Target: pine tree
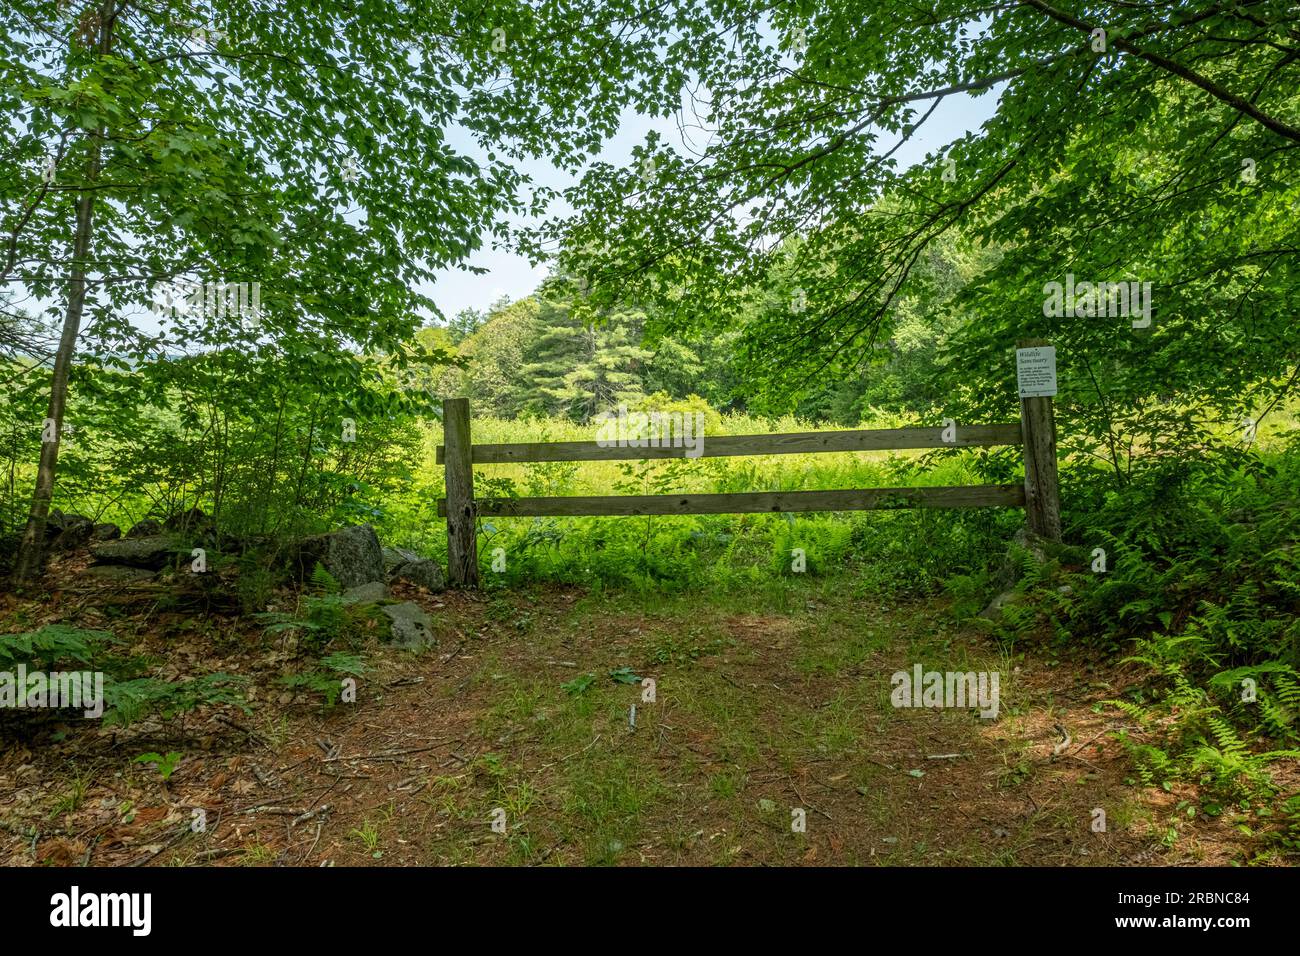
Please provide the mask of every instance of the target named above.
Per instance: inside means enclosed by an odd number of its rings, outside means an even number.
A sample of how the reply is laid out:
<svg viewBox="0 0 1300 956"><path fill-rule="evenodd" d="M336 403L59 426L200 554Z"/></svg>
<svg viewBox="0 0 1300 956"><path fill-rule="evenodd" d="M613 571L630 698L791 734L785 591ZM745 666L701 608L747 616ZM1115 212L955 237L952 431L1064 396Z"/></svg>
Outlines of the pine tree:
<svg viewBox="0 0 1300 956"><path fill-rule="evenodd" d="M636 315L626 312L612 314L604 325L587 325L574 318L564 302L547 297L542 302L535 319L536 335L529 347L519 374L525 385L523 404L525 409L544 414L562 414L584 423L601 411L622 404L633 405L643 397L642 370L652 353L640 346L641 324Z"/></svg>

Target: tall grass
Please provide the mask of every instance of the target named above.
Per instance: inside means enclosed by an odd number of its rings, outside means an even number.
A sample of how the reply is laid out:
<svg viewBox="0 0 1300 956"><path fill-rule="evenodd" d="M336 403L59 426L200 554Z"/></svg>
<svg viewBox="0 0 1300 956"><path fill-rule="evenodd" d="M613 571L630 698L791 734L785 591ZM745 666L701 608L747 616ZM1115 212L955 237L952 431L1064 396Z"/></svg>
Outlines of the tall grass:
<svg viewBox="0 0 1300 956"><path fill-rule="evenodd" d="M932 591L946 575L962 572L1000 553L1023 517L1014 511L899 511L894 512L573 518L491 518L480 521L481 559L489 585L534 580L598 586L666 589L763 586L775 577L799 573L817 575L855 564L861 568L857 581L892 593ZM1015 451L859 452L613 462L609 461L512 464L475 467L476 497L715 493L979 484L1001 479L1015 464ZM418 478L399 500L386 502L382 526L391 539L445 557L444 525L436 516L436 500L444 494L442 472L434 454L443 437L439 423L425 426L422 463L414 470ZM563 419L474 419L470 428L475 444L552 441L595 441L595 428ZM709 413L704 442L715 436L833 430L789 417L776 420ZM872 427L899 424L883 419Z"/></svg>

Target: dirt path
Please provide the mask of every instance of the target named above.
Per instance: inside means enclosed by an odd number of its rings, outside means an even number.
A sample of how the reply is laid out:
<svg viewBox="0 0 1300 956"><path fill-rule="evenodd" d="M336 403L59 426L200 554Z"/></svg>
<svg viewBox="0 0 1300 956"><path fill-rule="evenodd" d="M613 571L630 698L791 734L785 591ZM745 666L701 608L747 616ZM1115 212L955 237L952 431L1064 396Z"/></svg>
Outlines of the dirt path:
<svg viewBox="0 0 1300 956"><path fill-rule="evenodd" d="M787 596L787 607L753 614L741 598L589 596L554 589L484 597L414 595L437 616L440 646L419 656L375 646L355 702L325 710L276 686L260 640L226 634L227 654L204 665L251 674L261 697L252 717L191 720L185 743L160 738L157 725L73 733L32 746L8 744L0 759L0 858L11 864L549 864L1091 865L1221 863L1250 858L1251 847L1227 817L1191 820L1177 810L1183 795L1129 784L1134 770L1113 735L1127 725L1114 709L1097 704L1118 694L1125 676L1078 659L1059 663L1040 650L1009 657L976 630L955 628L935 604L895 607L841 593L833 582ZM891 674L923 669L999 673L999 716L985 720L969 709L896 708L891 702ZM168 781L132 758L149 750L180 752L180 763ZM639 678L655 681L653 703Z"/></svg>

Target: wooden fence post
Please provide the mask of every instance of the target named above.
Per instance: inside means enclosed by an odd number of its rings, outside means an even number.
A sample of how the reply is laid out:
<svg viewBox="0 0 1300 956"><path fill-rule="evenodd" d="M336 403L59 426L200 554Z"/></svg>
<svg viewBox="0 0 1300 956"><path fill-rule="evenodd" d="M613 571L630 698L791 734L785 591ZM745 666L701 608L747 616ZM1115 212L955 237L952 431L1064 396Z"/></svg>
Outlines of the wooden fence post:
<svg viewBox="0 0 1300 956"><path fill-rule="evenodd" d="M1061 518L1057 458L1057 446L1052 397L1020 398L1022 437L1025 466L1025 502L1028 530L1051 541L1061 541ZM1025 339L1017 343L1017 349L1049 346L1048 342L1037 339Z"/></svg>
<svg viewBox="0 0 1300 956"><path fill-rule="evenodd" d="M474 501L469 399L464 398L444 399L443 410L445 460L446 508L448 536L448 582L455 587L478 587L478 560L476 534L476 505Z"/></svg>

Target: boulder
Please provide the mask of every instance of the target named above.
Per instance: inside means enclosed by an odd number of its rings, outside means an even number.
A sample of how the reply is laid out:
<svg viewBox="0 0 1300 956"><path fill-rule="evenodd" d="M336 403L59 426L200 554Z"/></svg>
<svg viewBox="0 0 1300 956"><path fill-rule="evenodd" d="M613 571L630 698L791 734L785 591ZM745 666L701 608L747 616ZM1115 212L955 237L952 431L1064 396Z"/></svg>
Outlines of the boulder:
<svg viewBox="0 0 1300 956"><path fill-rule="evenodd" d="M164 532L189 536L195 536L204 534L212 530L214 525L212 519L196 506L168 517L163 523L162 528Z"/></svg>
<svg viewBox="0 0 1300 956"><path fill-rule="evenodd" d="M59 509L53 508L48 511L46 520L45 535L47 539L55 538L70 526L89 521L90 519L74 514L66 514Z"/></svg>
<svg viewBox="0 0 1300 956"><path fill-rule="evenodd" d="M343 604L348 605L366 603L375 603L387 599L389 595L387 587L381 582L370 582L345 590L341 596Z"/></svg>
<svg viewBox="0 0 1300 956"><path fill-rule="evenodd" d="M1026 527L1021 527L1013 537L1012 542L1013 546L1027 552L1038 563L1044 563L1048 560L1047 553L1048 541L1044 538L1031 531Z"/></svg>
<svg viewBox="0 0 1300 956"><path fill-rule="evenodd" d="M1003 618L1003 607L1023 603L1025 597L1023 593L1013 590L1009 590L996 595L981 613L979 617L990 621L997 622Z"/></svg>
<svg viewBox="0 0 1300 956"><path fill-rule="evenodd" d="M157 519L147 518L132 526L125 534L125 538L134 538L151 537L159 535L163 532L162 524Z"/></svg>
<svg viewBox="0 0 1300 956"><path fill-rule="evenodd" d="M65 517L63 512L59 509L55 508L51 508L47 513L45 532L45 536L47 541L55 537L62 529L62 523Z"/></svg>
<svg viewBox="0 0 1300 956"><path fill-rule="evenodd" d="M345 589L373 582L384 582L385 574L381 545L372 527L368 524L348 527L333 532L304 539L297 545L293 569L302 580L309 578L318 563Z"/></svg>
<svg viewBox="0 0 1300 956"><path fill-rule="evenodd" d="M441 566L435 561L431 559L419 559L401 564L394 568L390 575L390 581L403 581L420 586L432 592L439 592L445 589L445 578Z"/></svg>
<svg viewBox="0 0 1300 956"><path fill-rule="evenodd" d="M382 549L384 566L390 571L398 566L409 562L421 560L420 556L414 552L404 549L385 546Z"/></svg>
<svg viewBox="0 0 1300 956"><path fill-rule="evenodd" d="M391 643L407 649L423 649L436 644L430 616L412 601L379 607L380 612L390 621Z"/></svg>
<svg viewBox="0 0 1300 956"><path fill-rule="evenodd" d="M100 564L122 565L153 570L158 570L175 561L178 552L188 550L176 539L167 535L154 535L143 537L131 537L94 543L91 548L92 557Z"/></svg>
<svg viewBox="0 0 1300 956"><path fill-rule="evenodd" d="M1053 549L1061 547L1030 531L1025 527L1021 527L1009 543L1006 553L994 569L993 584L1000 591L1010 590L1018 583L1022 576L1022 564L1026 558L1035 565L1045 565L1052 557Z"/></svg>
<svg viewBox="0 0 1300 956"><path fill-rule="evenodd" d="M106 541L119 539L122 535L121 529L116 524L110 523L99 523L94 525L91 536L91 541Z"/></svg>
<svg viewBox="0 0 1300 956"><path fill-rule="evenodd" d="M84 570L85 575L97 582L104 583L130 583L151 580L156 577L156 572L144 568L113 564L91 565Z"/></svg>
<svg viewBox="0 0 1300 956"><path fill-rule="evenodd" d="M78 549L83 546L91 539L94 523L90 518L79 515L66 515L57 509L49 513L46 526L47 552L51 553Z"/></svg>

